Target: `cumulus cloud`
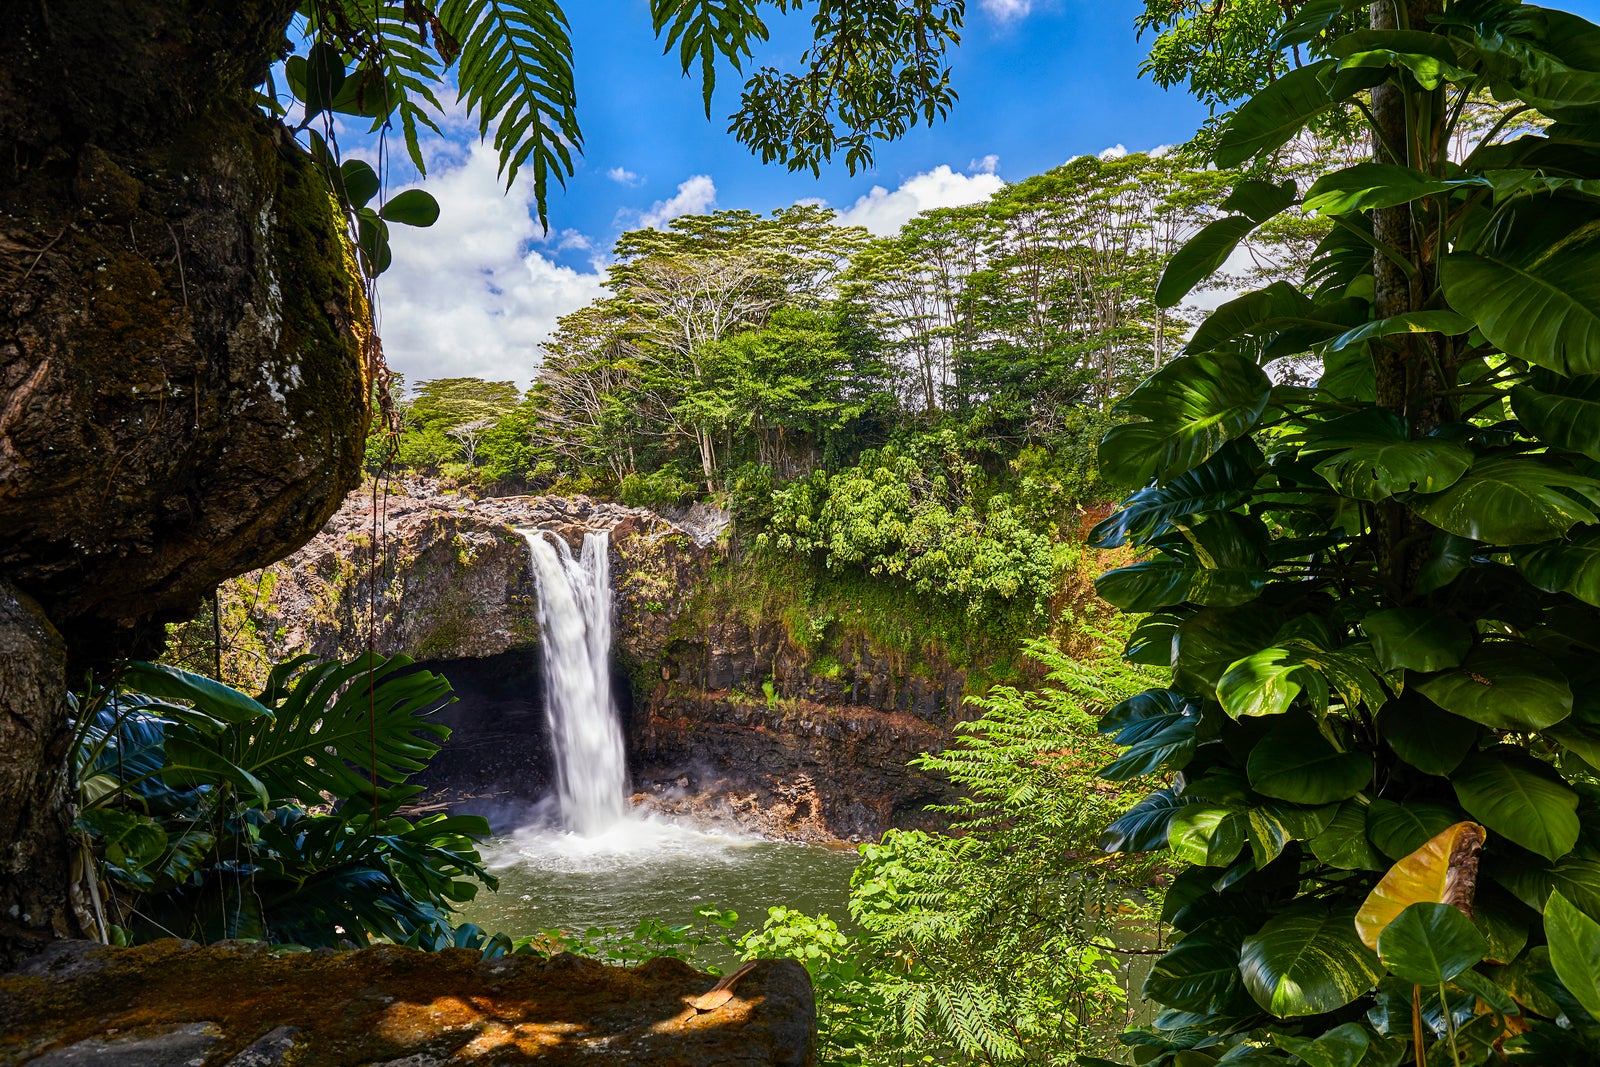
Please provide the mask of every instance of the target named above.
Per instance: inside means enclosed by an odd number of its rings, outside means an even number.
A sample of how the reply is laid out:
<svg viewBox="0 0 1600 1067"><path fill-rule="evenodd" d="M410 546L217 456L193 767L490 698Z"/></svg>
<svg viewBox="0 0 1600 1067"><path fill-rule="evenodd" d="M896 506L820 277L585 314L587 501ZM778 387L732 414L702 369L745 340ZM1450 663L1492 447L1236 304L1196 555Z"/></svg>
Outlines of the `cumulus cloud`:
<svg viewBox="0 0 1600 1067"><path fill-rule="evenodd" d="M991 153L980 158L976 158L970 161L967 168L968 174L997 174L999 165L999 155Z"/></svg>
<svg viewBox="0 0 1600 1067"><path fill-rule="evenodd" d="M983 10L1000 21L1007 22L1026 17L1032 10L1032 0L981 0L981 6Z"/></svg>
<svg viewBox="0 0 1600 1067"><path fill-rule="evenodd" d="M1104 149L1096 155L1101 160L1106 160L1122 158L1127 156L1129 152L1125 145L1119 143L1115 145Z"/></svg>
<svg viewBox="0 0 1600 1067"><path fill-rule="evenodd" d="M716 205L716 186L709 175L694 175L678 185L676 194L668 199L657 201L647 210L639 215L639 225L648 228L659 228L671 220L684 215L704 213Z"/></svg>
<svg viewBox="0 0 1600 1067"><path fill-rule="evenodd" d="M572 230L544 235L532 215L532 182L519 183L507 194L497 179L497 159L493 149L474 143L458 166L431 167L426 187L441 203L441 219L431 228L391 227L394 264L378 281L380 328L388 363L411 383L438 377L471 376L528 384L536 368L537 346L554 327L556 319L600 297L604 276L598 265L591 273L556 264L539 247L589 249L589 238Z"/></svg>
<svg viewBox="0 0 1600 1067"><path fill-rule="evenodd" d="M643 180L638 174L620 166L615 166L606 171L606 177L616 183L630 187L641 185Z"/></svg>
<svg viewBox="0 0 1600 1067"><path fill-rule="evenodd" d="M892 192L881 186L875 186L852 205L839 213L838 222L844 225L859 225L876 235L885 236L896 232L915 215L933 208L958 206L980 202L992 196L1005 185L996 173L998 158L990 156L979 162L986 164L993 159L995 169L973 168L978 172L970 174L957 173L948 165L942 165L908 179Z"/></svg>

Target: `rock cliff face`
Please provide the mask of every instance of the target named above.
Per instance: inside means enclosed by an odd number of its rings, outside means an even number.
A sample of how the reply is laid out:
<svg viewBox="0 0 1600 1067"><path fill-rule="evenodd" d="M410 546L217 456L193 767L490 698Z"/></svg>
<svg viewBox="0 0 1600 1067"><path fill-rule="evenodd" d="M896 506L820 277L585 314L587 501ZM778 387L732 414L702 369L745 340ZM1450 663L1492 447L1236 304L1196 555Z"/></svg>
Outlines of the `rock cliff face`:
<svg viewBox="0 0 1600 1067"><path fill-rule="evenodd" d="M8 4L0 49L0 597L0 968L63 924L71 875L63 760L67 746L64 693L67 677L124 655L155 655L169 620L188 617L217 582L282 557L311 537L356 482L367 419L366 357L374 353L367 304L327 185L284 126L259 114L250 89L287 46L282 33L297 5L291 0L125 0Z"/></svg>
<svg viewBox="0 0 1600 1067"><path fill-rule="evenodd" d="M342 953L276 954L269 946L226 942L205 948L171 939L129 950L66 942L11 975L0 975L0 1063L50 1067L87 1063L225 1067L394 1067L633 1064L643 1067L809 1067L814 1061L814 999L805 970L794 961L761 960L718 992L719 980L672 958L655 959L633 969L608 967L570 955L484 959L477 952L452 949L431 954L389 945Z"/></svg>
<svg viewBox="0 0 1600 1067"><path fill-rule="evenodd" d="M730 565L715 517L692 516L681 526L651 512L577 497L511 497L471 501L418 485L353 496L308 546L282 562L225 586L222 601L226 676L238 683L258 682L270 662L302 651L345 657L366 649L411 655L452 680L462 700L440 716L456 732L428 775L429 803L475 800L480 811L533 800L549 787L550 760L543 716L535 588L520 527L547 530L577 546L588 529L611 532L615 670L638 805L703 818L776 837L855 840L873 838L892 825L922 824L925 804L950 798L943 783L906 766L920 752L942 747L960 714L964 675L936 663L910 663L854 638L811 650L794 642L782 620L740 621L707 600L710 572Z"/></svg>

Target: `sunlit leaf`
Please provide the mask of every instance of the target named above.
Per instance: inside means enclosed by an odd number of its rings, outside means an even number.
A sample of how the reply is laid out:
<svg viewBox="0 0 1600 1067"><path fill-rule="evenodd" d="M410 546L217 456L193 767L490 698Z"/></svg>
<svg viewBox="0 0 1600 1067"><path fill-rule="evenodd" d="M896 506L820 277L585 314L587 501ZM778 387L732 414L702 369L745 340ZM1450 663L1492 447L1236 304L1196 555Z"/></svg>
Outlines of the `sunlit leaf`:
<svg viewBox="0 0 1600 1067"><path fill-rule="evenodd" d="M1391 866L1366 898L1355 918L1356 931L1367 946L1377 951L1381 932L1409 906L1418 903L1442 903L1459 900L1470 904L1472 887L1477 877L1478 855L1486 836L1483 826L1464 820L1447 827Z"/></svg>

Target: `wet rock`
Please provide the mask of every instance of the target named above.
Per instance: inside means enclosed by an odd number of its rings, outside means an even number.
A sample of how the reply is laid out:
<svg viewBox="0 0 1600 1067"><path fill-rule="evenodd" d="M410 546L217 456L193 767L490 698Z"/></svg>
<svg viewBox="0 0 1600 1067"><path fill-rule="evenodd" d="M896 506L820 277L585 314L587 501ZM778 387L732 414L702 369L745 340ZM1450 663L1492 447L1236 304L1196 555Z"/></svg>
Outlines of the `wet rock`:
<svg viewBox="0 0 1600 1067"><path fill-rule="evenodd" d="M698 1010L693 1003L718 981L675 960L657 958L635 969L613 968L565 954L548 959L524 956L487 960L461 949L429 954L391 946L356 951L279 955L258 945L227 943L204 948L171 940L123 950L76 942L17 974L0 976L0 1063L61 1065L85 1062L232 1067L391 1065L635 1064L644 1067L806 1067L814 1062L814 1000L805 970L792 961L762 961L731 986L731 998L711 1010Z"/></svg>

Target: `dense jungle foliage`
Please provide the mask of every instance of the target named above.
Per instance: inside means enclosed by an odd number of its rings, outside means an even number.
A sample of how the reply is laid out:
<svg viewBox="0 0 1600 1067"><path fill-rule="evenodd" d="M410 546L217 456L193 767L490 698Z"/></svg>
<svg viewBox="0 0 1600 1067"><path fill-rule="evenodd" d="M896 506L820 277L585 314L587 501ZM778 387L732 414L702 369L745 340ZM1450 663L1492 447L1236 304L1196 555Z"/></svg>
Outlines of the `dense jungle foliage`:
<svg viewBox="0 0 1600 1067"><path fill-rule="evenodd" d="M851 895L859 936L780 906L736 945L804 959L818 987L829 1063L985 1062L1288 1065L1593 1064L1600 1051L1600 448L1600 29L1569 13L1501 0L1279 4L1150 4L1139 25L1155 34L1147 73L1217 105L1217 119L1181 152L1074 161L973 207L930 211L887 239L834 225L822 208L716 213L622 236L607 298L568 317L541 354L535 387L443 379L396 397L406 421L374 438L370 459L476 487L588 490L666 509L711 500L732 509L751 553L909 588L1018 634L1050 630L1062 554L1085 504L1127 493L1089 539L1120 554L1097 588L1130 616L1124 662L1033 647L1050 673L1035 690L994 689L951 751L924 760L968 788L949 835L894 833L864 850ZM333 691L300 663L257 699L154 668L133 668L124 693L97 693L79 716L80 825L139 911L118 929L253 932L320 945L334 926L426 945L465 942L495 953L552 947L451 928L447 908L480 874L467 823L404 823L388 806L429 746L412 697L394 690L396 756L364 783L338 755L277 763L308 724L342 722ZM1090 1021L1126 1018L1106 958L1127 951L1118 890L1168 878L1145 995L1161 1012L1116 1040ZM1202 282L1241 293L1204 314L1182 303ZM371 912L345 891L355 882L383 886ZM682 929L640 932L655 946L690 943ZM353 799L329 813L312 810L322 787ZM303 852L355 863L322 869Z"/></svg>

